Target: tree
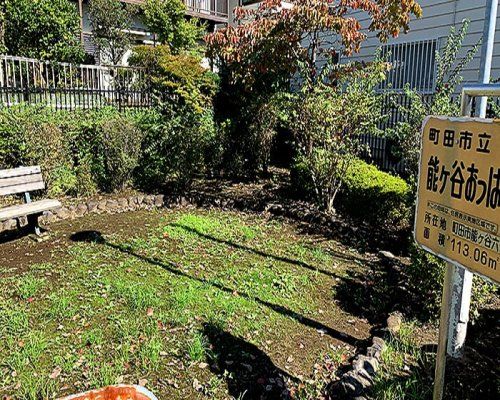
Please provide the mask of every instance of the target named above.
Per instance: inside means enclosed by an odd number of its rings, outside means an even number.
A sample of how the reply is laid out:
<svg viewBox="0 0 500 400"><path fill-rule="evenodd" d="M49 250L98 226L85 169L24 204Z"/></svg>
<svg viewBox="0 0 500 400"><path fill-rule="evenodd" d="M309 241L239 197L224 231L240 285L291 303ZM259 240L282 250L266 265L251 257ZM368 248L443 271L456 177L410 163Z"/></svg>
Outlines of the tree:
<svg viewBox="0 0 500 400"><path fill-rule="evenodd" d="M216 31L206 37L210 54L230 66L233 79L243 81L250 87L260 75L291 75L300 71L303 79L314 80L320 73L322 63L317 62L322 59L331 61L340 51L348 55L359 50L361 43L367 38L354 11L363 11L370 19L369 30L376 31L380 41L385 41L390 36L397 36L401 30L408 31L411 14L421 16L421 9L416 0L292 0L290 7L284 6L280 0L265 0L255 9L236 8L235 13L236 27L230 26Z"/></svg>
<svg viewBox="0 0 500 400"><path fill-rule="evenodd" d="M7 52L12 55L60 61L77 62L81 61L85 55L79 38L81 32L78 12L74 4L67 0L5 0L3 14L0 10L0 19L4 17L4 45ZM2 23L0 20L0 31Z"/></svg>
<svg viewBox="0 0 500 400"><path fill-rule="evenodd" d="M200 49L199 42L203 36L205 29L196 18L186 19L185 14L186 8L184 4L181 0L147 0L144 6L144 12L146 20L146 24L152 32L156 34L161 43L169 46L171 53L176 54L182 51L195 52Z"/></svg>
<svg viewBox="0 0 500 400"><path fill-rule="evenodd" d="M442 50L436 53L436 74L435 89L433 95L429 97L421 94L407 86L403 94L407 101L393 99L394 106L399 110L402 118L393 129L388 130L387 135L395 140L398 144L399 156L404 159L406 172L408 179L412 185L412 193L416 195L420 151L421 133L421 128L424 118L429 115L437 115L460 116L460 105L458 99L453 100L453 95L463 79L462 74L465 67L471 62L478 50L481 43L481 40L468 49L464 56L459 58L463 48L463 44L469 28L470 21L464 20L458 32L453 26ZM401 105L401 104L409 104L409 108Z"/></svg>
<svg viewBox="0 0 500 400"><path fill-rule="evenodd" d="M133 16L137 13L137 8L129 4L124 4L118 0L91 0L89 6L90 22L93 33L93 40L98 50L101 60L107 63L115 64L120 64L125 53L130 49L132 42L130 32Z"/></svg>
<svg viewBox="0 0 500 400"><path fill-rule="evenodd" d="M353 162L363 149L359 139L360 134L378 133L377 123L382 119L380 96L376 96L375 89L385 77L385 73L388 69L388 64L378 60L363 67L356 65L348 65L333 86L323 75L313 82L305 82L300 91L289 94L282 108L287 110L288 124L294 138L296 149L296 162L303 169L312 186L318 204L329 213L334 213L334 202L343 180ZM338 69L338 66L331 65L324 68L323 73L326 77L328 69Z"/></svg>

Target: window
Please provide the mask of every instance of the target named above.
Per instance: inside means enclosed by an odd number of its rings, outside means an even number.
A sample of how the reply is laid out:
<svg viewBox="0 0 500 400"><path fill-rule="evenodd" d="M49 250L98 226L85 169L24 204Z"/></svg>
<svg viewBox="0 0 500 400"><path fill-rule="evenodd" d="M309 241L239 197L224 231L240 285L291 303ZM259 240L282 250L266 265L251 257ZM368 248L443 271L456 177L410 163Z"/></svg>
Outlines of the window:
<svg viewBox="0 0 500 400"><path fill-rule="evenodd" d="M438 48L438 39L427 40L388 45L382 46L382 56L388 60L392 65L392 69L388 74L387 79L381 85L380 89L385 90L402 90L407 83L411 88L419 92L424 93L432 92L434 88L435 78L435 70L436 52Z"/></svg>

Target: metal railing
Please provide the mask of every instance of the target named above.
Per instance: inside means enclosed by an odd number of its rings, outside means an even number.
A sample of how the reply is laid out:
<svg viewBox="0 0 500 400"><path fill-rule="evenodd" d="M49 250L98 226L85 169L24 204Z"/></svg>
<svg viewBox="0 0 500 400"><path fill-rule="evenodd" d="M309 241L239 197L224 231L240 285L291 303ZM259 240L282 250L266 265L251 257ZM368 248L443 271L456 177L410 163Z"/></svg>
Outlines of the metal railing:
<svg viewBox="0 0 500 400"><path fill-rule="evenodd" d="M149 107L152 101L150 91L144 78L144 71L139 69L119 66L78 65L74 64L44 61L28 58L3 55L0 58L0 105L8 107L20 104L39 104L61 109L79 109L98 108L106 106L115 106L121 109L135 107Z"/></svg>
<svg viewBox="0 0 500 400"><path fill-rule="evenodd" d="M215 16L222 18L228 18L228 0L184 0L186 7L188 12L192 12L202 17L206 15L208 19L210 15Z"/></svg>

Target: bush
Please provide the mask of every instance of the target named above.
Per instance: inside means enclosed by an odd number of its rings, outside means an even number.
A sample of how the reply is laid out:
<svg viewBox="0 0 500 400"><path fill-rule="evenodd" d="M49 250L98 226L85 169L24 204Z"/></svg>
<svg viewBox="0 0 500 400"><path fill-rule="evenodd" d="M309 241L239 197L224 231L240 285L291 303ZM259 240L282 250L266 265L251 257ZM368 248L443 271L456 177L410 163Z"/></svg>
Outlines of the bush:
<svg viewBox="0 0 500 400"><path fill-rule="evenodd" d="M297 153L297 161L305 166L311 178L315 200L326 212L333 212L335 199L342 185L343 180L355 158L363 149L358 136L362 134L378 133L377 124L381 117L380 98L375 92L375 88L385 77L386 63L377 61L365 66L354 64L347 64L340 67L332 63L329 75L320 77L312 82L305 82L299 92L286 96L284 109L289 109L288 125L293 135ZM327 78L336 72L340 75L334 83Z"/></svg>
<svg viewBox="0 0 500 400"><path fill-rule="evenodd" d="M413 297L412 301L419 306L417 307L421 312L420 318L425 320L429 319L434 320L438 318L440 309L445 267L445 262L413 245L410 250L411 264L405 271L408 277L408 285ZM489 302L496 291L495 285L487 282L478 276L473 277L472 293L470 309L470 317L472 321L478 317L480 308Z"/></svg>
<svg viewBox="0 0 500 400"><path fill-rule="evenodd" d="M357 158L352 164L343 179L342 185L342 189L339 200L339 206L353 216L374 225L388 223L399 225L408 225L409 211L408 203L410 192L409 185L402 179L385 172L381 171L375 166L367 163Z"/></svg>
<svg viewBox="0 0 500 400"><path fill-rule="evenodd" d="M215 139L215 129L213 121L213 115L209 109L200 114L187 112L170 113L170 117L157 115L155 119L149 121L149 128L144 139L143 148L138 174L138 181L141 187L149 190L158 188L168 183L174 183L177 189L184 189L188 187L196 175L206 171L206 166L210 157L209 149L214 147L213 143Z"/></svg>
<svg viewBox="0 0 500 400"><path fill-rule="evenodd" d="M41 107L20 107L11 109L5 108L0 110L0 164L2 168L10 168L31 165L40 165L48 188L51 194L56 195L75 192L76 184L76 177L73 171L69 147L65 137L61 116Z"/></svg>
<svg viewBox="0 0 500 400"><path fill-rule="evenodd" d="M142 133L138 128L135 123L125 116L120 116L107 120L101 125L101 139L103 166L103 174L101 178L101 187L108 191L113 191L123 189L126 184L130 181L133 171L137 167L142 143Z"/></svg>
<svg viewBox="0 0 500 400"><path fill-rule="evenodd" d="M111 191L123 188L131 180L133 172L138 163L142 142L142 129L146 129L146 125L140 125L150 111L121 113L111 108L89 111L78 111L72 112L51 110L45 107L22 106L13 108L4 108L0 110L0 168L12 168L25 165L41 165L49 194L55 196L66 195L90 195L98 190Z"/></svg>

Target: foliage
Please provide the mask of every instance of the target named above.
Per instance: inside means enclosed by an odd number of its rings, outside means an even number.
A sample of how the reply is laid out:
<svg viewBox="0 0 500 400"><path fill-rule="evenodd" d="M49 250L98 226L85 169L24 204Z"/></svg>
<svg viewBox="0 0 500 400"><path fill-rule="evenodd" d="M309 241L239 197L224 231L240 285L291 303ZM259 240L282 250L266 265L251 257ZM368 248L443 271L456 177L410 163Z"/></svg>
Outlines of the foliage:
<svg viewBox="0 0 500 400"><path fill-rule="evenodd" d="M376 167L356 158L352 164L348 172L343 179L343 188L340 195L340 207L349 212L350 215L361 219L374 225L381 225L389 223L396 225L403 225L407 226L409 222L409 213L408 200L410 193L410 189L407 183L403 179L379 170Z"/></svg>
<svg viewBox="0 0 500 400"><path fill-rule="evenodd" d="M266 93L260 94L253 94L238 92L238 87L233 87L234 91L229 90L223 94L225 101L221 101L221 92L217 100L218 117L221 121L218 133L219 151L220 157L215 169L231 176L241 178L255 178L259 172L267 173L274 139L276 134L276 127L279 122L279 109L281 105L278 94L272 95ZM229 89L226 85L224 89Z"/></svg>
<svg viewBox="0 0 500 400"><path fill-rule="evenodd" d="M183 189L189 186L195 176L204 172L209 159L208 151L215 137L215 130L212 113L209 108L199 113L194 113L188 107L174 111L168 110L156 119L144 138L142 156L140 162L139 178L140 186L149 189L157 189L168 183L174 183L178 188Z"/></svg>
<svg viewBox="0 0 500 400"><path fill-rule="evenodd" d="M414 297L414 301L422 307L422 313L421 317L431 319L437 319L439 316L439 311L441 303L441 297L444 278L444 273L446 266L445 262L413 245L410 250L411 264L407 267L406 272L408 276L408 283L410 291ZM496 291L495 285L488 282L478 276L474 276L473 281L471 302L470 309L470 318L473 320L479 316L479 310L491 300L492 296Z"/></svg>
<svg viewBox="0 0 500 400"><path fill-rule="evenodd" d="M289 127L293 134L297 149L297 161L305 167L311 180L316 200L328 212L334 212L334 200L353 161L362 149L359 139L359 134L377 133L377 123L381 117L380 102L374 91L379 82L385 78L386 64L378 61L359 69L356 65L332 66L332 70L343 70L336 82L332 84L322 76L314 82L305 82L300 92L288 96L283 109L290 110Z"/></svg>
<svg viewBox="0 0 500 400"><path fill-rule="evenodd" d="M74 176L71 172L70 149L64 135L64 131L57 117L39 107L30 107L28 108L12 109L6 108L2 109L0 115L0 163L3 168L9 168L26 165L41 165L45 180L54 195L73 191Z"/></svg>
<svg viewBox="0 0 500 400"><path fill-rule="evenodd" d="M212 99L217 88L217 76L213 73L200 65L201 59L196 56L185 54L176 55L171 53L169 46L164 45L155 47L147 46L137 46L130 60L131 65L145 68L148 72L147 78L160 108L183 108L187 107L196 113L201 113L212 106Z"/></svg>
<svg viewBox="0 0 500 400"><path fill-rule="evenodd" d="M438 115L459 116L460 110L458 100L452 100L452 96L462 79L461 72L472 60L478 49L480 42L470 48L462 59L457 62L469 25L469 21L465 20L458 32L452 26L450 34L442 51L436 53L437 72L435 88L435 92L429 100L407 86L404 93L408 100L409 108L398 106L404 119L393 129L386 132L398 143L400 150L400 155L405 161L406 171L413 189L415 193L417 182L421 129L424 118L429 115Z"/></svg>
<svg viewBox="0 0 500 400"><path fill-rule="evenodd" d="M11 168L24 165L40 165L50 194L55 195L69 194L74 195L94 194L96 190L111 191L120 189L127 183L131 182L132 172L137 165L142 143L143 130L148 128L141 123L149 112L120 113L112 108L92 111L78 112L55 111L44 107L23 106L15 108L5 108L0 111L0 165L4 168Z"/></svg>
<svg viewBox="0 0 500 400"><path fill-rule="evenodd" d="M84 52L80 40L80 20L75 4L68 0L5 0L2 5L5 9L5 14L0 13L1 18L5 18L4 35L4 44L7 52L11 55L69 62L79 62L83 60Z"/></svg>
<svg viewBox="0 0 500 400"><path fill-rule="evenodd" d="M163 44L168 46L172 54L179 54L180 52L199 53L201 49L198 43L202 38L205 30L204 26L200 24L199 20L195 18L185 19L186 5L180 0L147 0L143 6L146 24L151 31L156 34L159 41Z"/></svg>
<svg viewBox="0 0 500 400"><path fill-rule="evenodd" d="M91 0L89 6L90 22L93 34L92 38L98 50L100 58L106 63L110 63L115 65L120 64L125 53L130 47L132 43L130 32L133 17L137 10L133 5L125 4L119 0Z"/></svg>
<svg viewBox="0 0 500 400"><path fill-rule="evenodd" d="M113 119L106 120L101 127L102 131L103 162L104 166L104 182L103 187L108 191L113 191L123 189L127 182L130 182L134 170L138 165L142 140L142 133L134 123L125 117L120 116Z"/></svg>
<svg viewBox="0 0 500 400"><path fill-rule="evenodd" d="M346 55L359 50L360 45L366 38L355 12L364 10L370 23L370 30L376 31L379 38L384 41L390 36L397 36L401 30L408 30L410 15L421 16L421 7L413 0L369 0L332 2L327 0L295 0L290 7L283 6L280 0L264 0L256 9L238 8L234 11L236 26L230 26L216 31L206 37L209 53L231 67L232 79L243 82L250 88L260 76L290 76L298 72L304 80L312 80L319 76L322 69L320 60L332 61L341 47Z"/></svg>

